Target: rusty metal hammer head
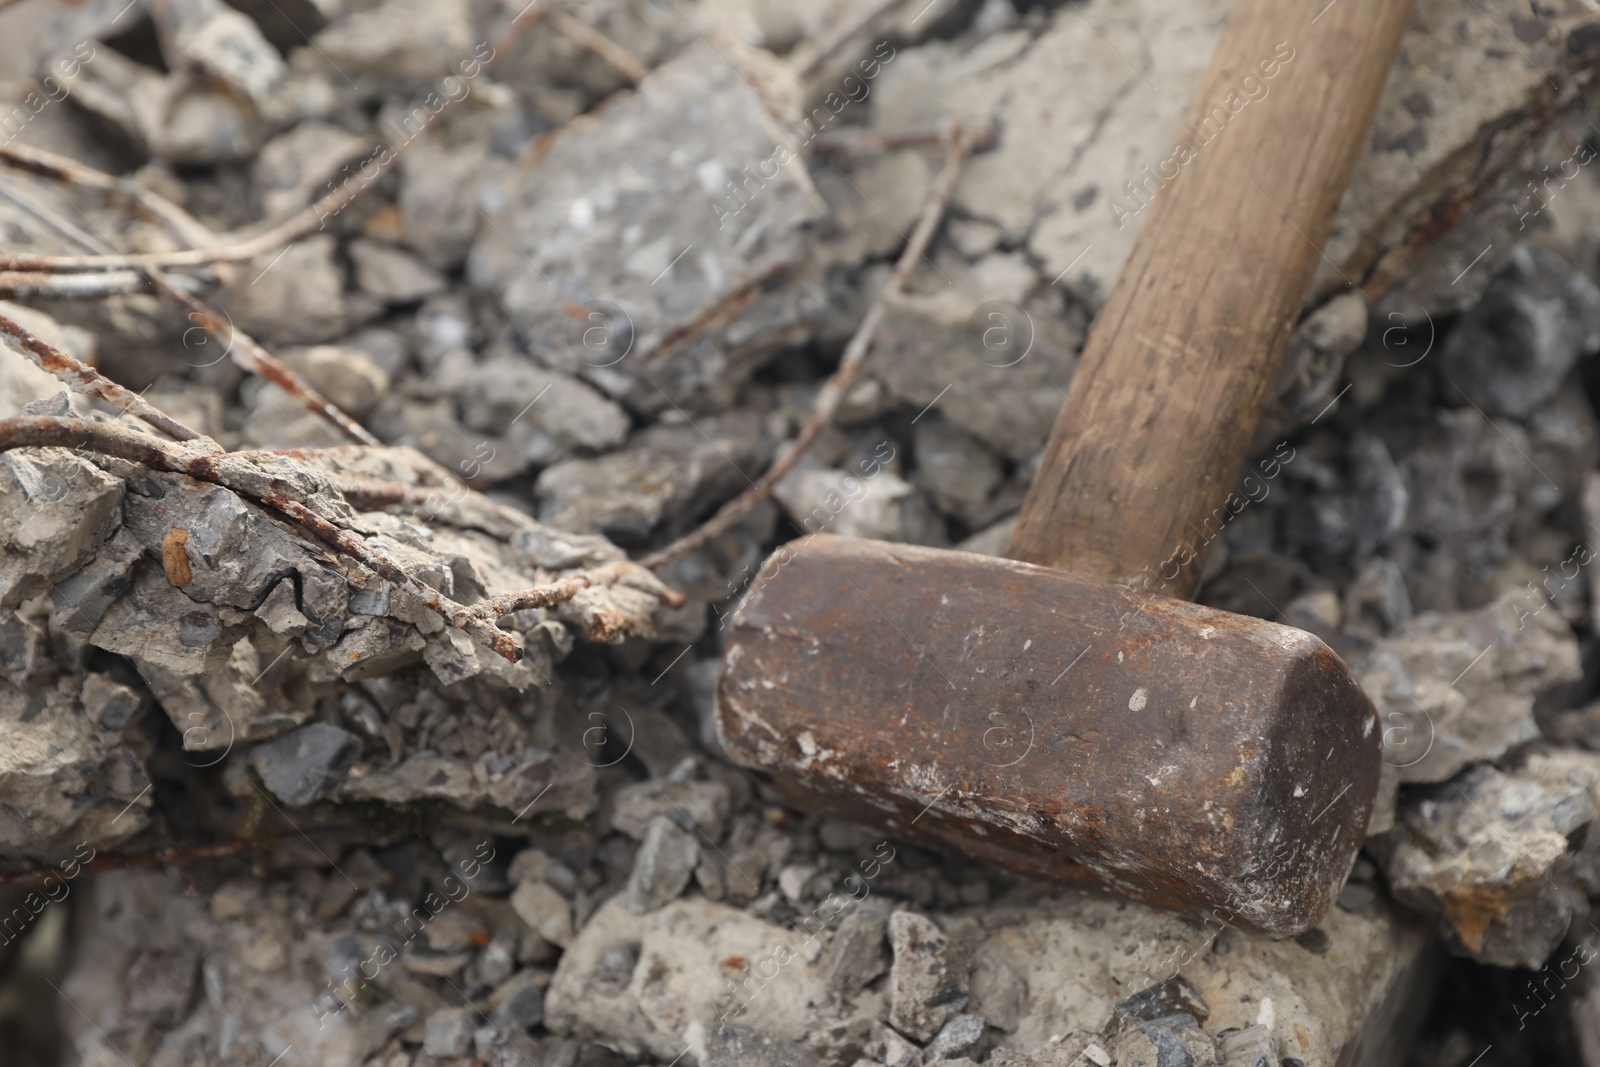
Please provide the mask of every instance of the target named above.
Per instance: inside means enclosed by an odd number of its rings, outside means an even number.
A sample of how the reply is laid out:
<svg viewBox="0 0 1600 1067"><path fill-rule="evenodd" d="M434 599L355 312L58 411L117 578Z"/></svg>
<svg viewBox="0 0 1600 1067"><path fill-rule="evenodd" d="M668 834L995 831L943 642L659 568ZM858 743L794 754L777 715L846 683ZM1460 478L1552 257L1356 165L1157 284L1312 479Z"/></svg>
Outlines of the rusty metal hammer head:
<svg viewBox="0 0 1600 1067"><path fill-rule="evenodd" d="M1361 840L1377 781L1375 713L1344 665L1319 639L1294 629L1029 564L959 552L823 536L786 546L767 562L732 622L718 692L722 744L738 763L763 771L806 809L884 826L905 839L965 853L1024 876L1110 887L1131 898L1276 936L1298 934L1331 906Z"/></svg>
<svg viewBox="0 0 1600 1067"><path fill-rule="evenodd" d="M1408 15L1408 2L1346 0L1317 16L1274 0L1237 0L1173 156L1184 163L1153 197L1136 241L1089 337L1003 560L947 551L816 536L778 550L735 615L718 687L719 727L727 753L812 809L877 823L906 838L961 852L1023 875L1105 886L1135 899L1281 938L1313 927L1331 906L1361 842L1378 783L1380 738L1374 711L1346 667L1320 640L1285 626L1189 605L1208 543L1243 503L1228 491L1250 446L1265 395L1303 303ZM1214 105L1266 56L1277 56L1271 100L1217 128Z"/></svg>

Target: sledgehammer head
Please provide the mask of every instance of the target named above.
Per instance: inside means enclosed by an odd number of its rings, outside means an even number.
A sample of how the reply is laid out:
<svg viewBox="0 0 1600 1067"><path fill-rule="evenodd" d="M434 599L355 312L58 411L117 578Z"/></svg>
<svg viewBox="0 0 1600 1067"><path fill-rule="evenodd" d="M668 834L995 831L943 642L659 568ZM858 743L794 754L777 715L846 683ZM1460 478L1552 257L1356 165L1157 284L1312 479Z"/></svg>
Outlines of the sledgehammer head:
<svg viewBox="0 0 1600 1067"><path fill-rule="evenodd" d="M1289 937L1313 927L1332 905L1362 840L1378 782L1380 733L1375 711L1344 664L1318 638L1288 627L996 557L820 535L785 547L768 560L732 622L717 690L722 744L735 762L762 773L805 809L882 826L903 839L958 852L1026 877L1104 887L1135 900L1273 937Z"/></svg>

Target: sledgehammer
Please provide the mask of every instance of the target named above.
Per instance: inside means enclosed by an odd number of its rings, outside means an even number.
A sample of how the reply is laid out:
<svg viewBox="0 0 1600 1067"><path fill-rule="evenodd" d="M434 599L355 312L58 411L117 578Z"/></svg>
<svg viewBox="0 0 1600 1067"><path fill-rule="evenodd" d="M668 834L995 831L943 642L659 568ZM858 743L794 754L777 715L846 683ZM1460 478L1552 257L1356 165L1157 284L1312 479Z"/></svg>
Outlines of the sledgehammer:
<svg viewBox="0 0 1600 1067"><path fill-rule="evenodd" d="M825 535L783 547L767 562L734 617L718 683L718 724L725 751L801 805L1031 877L1106 888L1136 900L1278 938L1311 929L1331 907L1359 847L1378 783L1381 734L1374 710L1345 665L1318 639L1293 628L1186 603L1258 422L1261 405L1306 297L1408 16L1408 0L1236 0L1217 49L1151 201L1131 252L1089 336L1004 559Z"/></svg>

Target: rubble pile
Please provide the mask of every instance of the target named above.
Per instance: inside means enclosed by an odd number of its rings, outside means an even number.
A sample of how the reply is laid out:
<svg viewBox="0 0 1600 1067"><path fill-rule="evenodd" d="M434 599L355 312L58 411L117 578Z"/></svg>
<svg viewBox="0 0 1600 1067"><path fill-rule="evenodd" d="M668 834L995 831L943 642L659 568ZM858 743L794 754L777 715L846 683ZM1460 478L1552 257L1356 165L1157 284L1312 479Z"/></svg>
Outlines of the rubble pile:
<svg viewBox="0 0 1600 1067"><path fill-rule="evenodd" d="M1111 899L1018 881L793 808L721 756L711 696L726 620L778 544L819 531L1001 554L1089 326L1124 258L1229 5L973 2L785 5L767 0L581 0L544 6L492 0L145 0L0 3L0 257L109 257L92 273L0 266L0 315L106 376L236 457L405 575L381 574L251 489L78 446L0 450L0 1042L30 1064L622 1067L634 1063L780 1067L1262 1067L1378 1063L1460 1067L1548 1055L1600 1066L1600 987L1586 967L1600 941L1600 549L1600 186L1593 175L1600 23L1578 6L1419 0L1232 511L1210 539L1201 602L1311 630L1351 663L1381 717L1385 770L1366 848L1324 924L1278 944ZM650 574L635 561L688 533L759 478L825 399L823 386L936 190L951 122L988 136L961 164L940 229L884 315L864 369L795 469L731 529ZM0 414L157 439L124 410L70 389L10 347L0 350ZM510 657L438 610L566 581L581 591L499 616ZM324 416L316 396L348 415L364 438Z"/></svg>

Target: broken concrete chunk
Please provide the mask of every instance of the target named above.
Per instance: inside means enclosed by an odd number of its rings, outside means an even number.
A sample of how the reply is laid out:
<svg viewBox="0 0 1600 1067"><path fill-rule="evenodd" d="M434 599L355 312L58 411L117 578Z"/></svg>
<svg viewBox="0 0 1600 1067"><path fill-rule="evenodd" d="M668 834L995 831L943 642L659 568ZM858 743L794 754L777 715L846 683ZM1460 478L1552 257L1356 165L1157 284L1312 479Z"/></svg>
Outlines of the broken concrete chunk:
<svg viewBox="0 0 1600 1067"><path fill-rule="evenodd" d="M1411 618L1411 604L1402 572L1393 561L1379 556L1366 562L1346 589L1341 607L1341 626L1348 633L1371 640L1380 639L1392 633Z"/></svg>
<svg viewBox="0 0 1600 1067"><path fill-rule="evenodd" d="M1193 983L1179 974L1167 978L1132 995L1114 1006L1114 1023L1119 1029L1139 1021L1151 1021L1170 1015L1186 1015L1203 1024L1209 1017L1210 1009Z"/></svg>
<svg viewBox="0 0 1600 1067"><path fill-rule="evenodd" d="M1600 350L1600 289L1552 248L1521 243L1513 250L1507 268L1490 284L1480 301L1461 318L1444 339L1441 355L1448 378L1472 403L1489 414L1525 418L1554 398L1580 357Z"/></svg>
<svg viewBox="0 0 1600 1067"><path fill-rule="evenodd" d="M250 262L236 276L237 282L226 291L224 307L238 327L266 343L311 344L334 340L344 332L348 316L343 270L335 260L336 243L332 235L313 235L291 245L284 251ZM284 308L294 308L294 315L284 315Z"/></svg>
<svg viewBox="0 0 1600 1067"><path fill-rule="evenodd" d="M514 975L494 990L489 997L490 1017L498 1025L506 1028L527 1029L542 1021L544 1010L544 992L536 974L531 971L523 971Z"/></svg>
<svg viewBox="0 0 1600 1067"><path fill-rule="evenodd" d="M388 391L389 379L362 350L344 345L317 345L305 348L284 350L280 355L281 360L305 377L310 384L347 414L361 419L371 413Z"/></svg>
<svg viewBox="0 0 1600 1067"><path fill-rule="evenodd" d="M980 443L943 419L932 414L918 420L913 441L917 483L925 489L936 507L973 527L981 526L993 518L988 507L991 498L1005 479L998 458Z"/></svg>
<svg viewBox="0 0 1600 1067"><path fill-rule="evenodd" d="M150 783L143 766L145 746L124 739L122 729L140 706L136 696L125 687L104 679L84 688L85 707L80 708L64 688L51 684L26 691L0 678L0 727L9 741L0 752L0 851L50 864L61 864L80 845L88 846L87 859L96 849L138 832L147 825Z"/></svg>
<svg viewBox="0 0 1600 1067"><path fill-rule="evenodd" d="M694 420L694 425L656 425L634 434L626 448L595 459L571 459L545 469L536 483L542 522L576 532L599 532L622 542L639 543L667 519L680 524L745 487L769 462L772 445L756 415L740 413Z"/></svg>
<svg viewBox="0 0 1600 1067"><path fill-rule="evenodd" d="M256 156L252 174L266 219L281 219L299 210L329 191L341 174L341 168L365 156L371 149L371 140L327 122L307 120L267 142Z"/></svg>
<svg viewBox="0 0 1600 1067"><path fill-rule="evenodd" d="M346 731L326 723L311 723L281 738L256 745L251 752L250 761L266 786L279 800L292 807L305 806L335 786L360 754L360 740Z"/></svg>
<svg viewBox="0 0 1600 1067"><path fill-rule="evenodd" d="M1256 443L1261 447L1282 439L1288 432L1320 413L1331 401L1341 382L1345 359L1361 345L1368 327L1368 308L1364 296L1357 289L1334 296L1304 319L1291 337L1257 430Z"/></svg>
<svg viewBox="0 0 1600 1067"><path fill-rule="evenodd" d="M173 1027L185 1017L194 994L201 952L193 945L184 940L172 945L147 948L137 956L126 977L123 1010L128 1016L166 1027Z"/></svg>
<svg viewBox="0 0 1600 1067"><path fill-rule="evenodd" d="M897 911L890 917L888 929L893 958L888 981L891 1024L920 1041L930 1040L966 1000L965 983L955 974L948 939L931 919L910 911Z"/></svg>
<svg viewBox="0 0 1600 1067"><path fill-rule="evenodd" d="M564 947L570 944L573 934L572 912L570 903L551 886L540 880L527 880L518 885L510 900L510 904L520 918L543 939L553 944Z"/></svg>
<svg viewBox="0 0 1600 1067"><path fill-rule="evenodd" d="M474 60L471 12L467 0L388 0L378 5L354 12L334 22L314 37L311 51L341 72L364 76L386 85L411 82L429 82L455 70L457 64ZM483 42L475 58L481 63L490 51Z"/></svg>
<svg viewBox="0 0 1600 1067"><path fill-rule="evenodd" d="M1479 606L1489 596L1494 572L1509 556L1513 524L1542 516L1554 503L1542 498L1550 486L1528 465L1535 448L1525 427L1504 417L1494 422L1469 406L1436 411L1417 443L1398 463L1408 496L1403 532L1390 553L1405 574L1410 601L1417 610L1452 610Z"/></svg>
<svg viewBox="0 0 1600 1067"><path fill-rule="evenodd" d="M65 448L13 450L0 455L0 608L14 608L25 600L46 592L85 564L116 529L121 520L122 485L115 479Z"/></svg>
<svg viewBox="0 0 1600 1067"><path fill-rule="evenodd" d="M170 69L186 68L220 82L261 109L286 71L281 54L267 41L253 19L217 0L179 0L151 5L151 12L164 32L165 58Z"/></svg>
<svg viewBox="0 0 1600 1067"><path fill-rule="evenodd" d="M1063 1034L1052 1035L1047 1044L1027 1052L1004 1048L994 1050L986 1062L993 1067L1086 1067L1091 1064L1095 1067L1108 1067L1113 1061L1105 1046L1110 1043L1100 1035L1073 1029Z"/></svg>
<svg viewBox="0 0 1600 1067"><path fill-rule="evenodd" d="M874 1023L870 1038L864 1049L871 1062L888 1067L922 1067L924 1061L923 1050L890 1026Z"/></svg>
<svg viewBox="0 0 1600 1067"><path fill-rule="evenodd" d="M699 857L699 845L696 837L678 827L665 816L655 816L650 822L636 856L625 894L628 907L635 912L644 913L657 910L680 895L689 883Z"/></svg>
<svg viewBox="0 0 1600 1067"><path fill-rule="evenodd" d="M773 493L791 521L807 533L822 533L900 542L922 542L939 537L932 528L938 523L911 484L883 469L867 480L850 471L824 468L803 464L779 482Z"/></svg>
<svg viewBox="0 0 1600 1067"><path fill-rule="evenodd" d="M567 449L601 452L615 448L625 440L632 424L622 408L576 378L540 367L523 358L504 356L486 361L457 391L464 426L481 432L503 434L528 446L528 435L543 434Z"/></svg>
<svg viewBox="0 0 1600 1067"><path fill-rule="evenodd" d="M721 1026L707 1037L705 1056L700 1060L703 1067L823 1067L822 1061L805 1045L766 1034L736 1024Z"/></svg>
<svg viewBox="0 0 1600 1067"><path fill-rule="evenodd" d="M1137 1022L1117 1038L1114 1051L1115 1061L1119 1067L1212 1067L1217 1063L1216 1046L1193 1017L1183 1014L1175 1014Z"/></svg>
<svg viewBox="0 0 1600 1067"><path fill-rule="evenodd" d="M90 720L109 730L120 731L147 706L148 698L144 691L124 683L104 674L92 673L84 678L81 694L84 711Z"/></svg>
<svg viewBox="0 0 1600 1067"><path fill-rule="evenodd" d="M828 996L814 970L800 959L801 939L789 929L765 921L740 909L691 898L670 903L661 909L641 915L631 911L620 897L607 901L583 927L560 960L546 997L546 1026L559 1035L589 1027L628 1048L668 1060L684 1051L685 1031L697 1023L708 1037L724 1026L738 1025L799 1044L819 1023L815 1007L828 1003Z"/></svg>
<svg viewBox="0 0 1600 1067"><path fill-rule="evenodd" d="M491 201L484 191L492 176L508 168L508 164L494 157L487 145L469 143L450 147L423 137L402 158L399 166L401 186L398 202L402 224L401 240L437 270L455 270L466 258L482 221L477 204Z"/></svg>
<svg viewBox="0 0 1600 1067"><path fill-rule="evenodd" d="M1537 694L1581 677L1576 639L1558 612L1531 610L1517 594L1511 594L1478 611L1447 614L1427 613L1409 621L1395 636L1380 642L1353 665L1364 691L1374 702L1384 734L1384 774L1370 832L1381 832L1388 827L1394 792L1400 782L1443 782L1474 761L1497 759L1513 747L1539 736L1532 712Z"/></svg>
<svg viewBox="0 0 1600 1067"><path fill-rule="evenodd" d="M447 287L446 279L437 271L408 252L389 243L368 238L355 238L347 247L355 272L356 283L363 292L387 304L415 303L444 292Z"/></svg>
<svg viewBox="0 0 1600 1067"><path fill-rule="evenodd" d="M948 1019L925 1050L924 1054L926 1063L965 1059L969 1061L972 1056L976 1055L984 1037L986 1024L983 1016L974 1014L957 1014Z"/></svg>
<svg viewBox="0 0 1600 1067"><path fill-rule="evenodd" d="M183 1044L188 1054L216 1062L243 1050L271 1059L290 1038L263 1050L284 1031L294 1034L295 1053L304 1053L308 1064L360 1064L367 1032L363 1021L329 990L336 973L328 967L332 946L343 939L357 948L344 958L355 976L346 990L353 996L360 979L356 969L369 950L352 935L371 936L338 919L331 926L306 921L303 903L278 888L230 881L211 896L189 893L181 875L169 870L109 871L98 875L81 917L93 934L79 945L71 973L59 983L63 995L85 1013L62 1019L68 1053L84 1063L123 1062L117 1050L129 1047L115 1036L145 1026L160 1041Z"/></svg>
<svg viewBox="0 0 1600 1067"><path fill-rule="evenodd" d="M114 127L130 141L160 160L181 164L216 164L247 160L259 150L268 130L250 99L216 84L208 77L182 69L163 75L106 47L95 50L93 62L82 64L82 76L74 82L73 100Z"/></svg>
<svg viewBox="0 0 1600 1067"><path fill-rule="evenodd" d="M727 406L737 385L793 330L791 313L758 314L749 304L761 286L803 259L802 228L823 210L787 130L770 115L760 92L710 43L696 43L653 71L635 93L560 131L504 179L495 225L474 247L468 270L473 283L495 292L527 338L530 351L552 368L609 382L651 410L679 406ZM730 41L723 43L754 69L772 61ZM802 296L789 287L772 295L785 306ZM680 344L699 333L709 348Z"/></svg>
<svg viewBox="0 0 1600 1067"><path fill-rule="evenodd" d="M471 1046L475 1024L471 1008L441 1008L426 1019L422 1051L433 1057L446 1058L462 1056Z"/></svg>
<svg viewBox="0 0 1600 1067"><path fill-rule="evenodd" d="M1394 832L1381 839L1377 850L1391 889L1402 902L1437 913L1445 942L1455 953L1498 966L1540 967L1566 934L1571 919L1588 907L1568 841L1596 818L1600 756L1563 750L1531 755L1522 768L1508 774L1486 765L1476 766L1450 783L1418 790L1403 797Z"/></svg>
<svg viewBox="0 0 1600 1067"><path fill-rule="evenodd" d="M726 784L713 781L664 781L652 779L627 786L617 792L614 798L611 819L612 828L639 840L644 838L650 823L658 816L665 816L681 828L699 834L715 843L720 841L729 815L730 801Z"/></svg>
<svg viewBox="0 0 1600 1067"><path fill-rule="evenodd" d="M1245 1027L1226 1031L1217 1036L1216 1049L1221 1067L1280 1067L1277 1045L1269 1028L1261 1025L1252 1025Z"/></svg>
<svg viewBox="0 0 1600 1067"><path fill-rule="evenodd" d="M1073 371L1084 333L1081 319L1065 309L1059 294L1048 290L1033 292L1036 282L1031 269L1016 256L993 256L956 281L956 288L928 296L909 296L889 308L871 366L893 394L915 411L933 405L944 418L1004 458L1022 461L1041 449L1062 404L1062 392ZM946 273L962 274L954 265Z"/></svg>
<svg viewBox="0 0 1600 1067"><path fill-rule="evenodd" d="M858 907L853 909L841 920L816 965L828 988L841 997L850 991L864 989L888 968L884 943L888 918L876 909Z"/></svg>
<svg viewBox="0 0 1600 1067"><path fill-rule="evenodd" d="M1015 1030L1028 999L1028 988L1026 980L1001 958L983 954L978 959L970 977L971 1009L985 1018L990 1025L1009 1032Z"/></svg>

